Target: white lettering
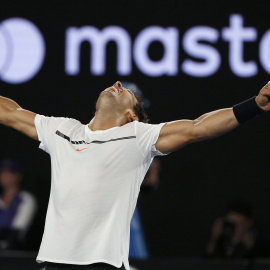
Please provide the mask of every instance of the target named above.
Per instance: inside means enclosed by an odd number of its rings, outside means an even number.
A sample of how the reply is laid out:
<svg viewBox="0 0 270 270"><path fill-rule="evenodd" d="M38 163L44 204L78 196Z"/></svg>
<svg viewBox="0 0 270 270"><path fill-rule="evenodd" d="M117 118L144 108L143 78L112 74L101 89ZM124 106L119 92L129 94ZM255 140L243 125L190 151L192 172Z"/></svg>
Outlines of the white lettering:
<svg viewBox="0 0 270 270"><path fill-rule="evenodd" d="M82 42L88 42L91 46L91 51L90 72L94 75L104 75L106 72L106 59L110 56L106 55L107 42L114 42L116 46L117 61L116 66L116 73L120 75L130 75L132 71L132 56L134 60L134 63L141 72L147 76L156 77L165 75L170 76L176 76L179 71L179 30L175 27L150 26L141 30L135 38L134 43L132 48L131 38L128 32L120 26L108 26L101 30L93 26L84 26L79 28L75 27L69 27L66 31L66 59L65 65L66 73L70 75L76 75L80 72L81 46ZM230 69L236 76L243 77L248 77L255 76L258 72L258 68L257 63L253 60L248 59L245 61L244 49L245 42L255 42L257 39L257 30L253 27L245 27L243 15L233 14L229 18L229 25L220 31L210 26L196 26L186 31L183 37L183 50L190 56L183 60L181 66L181 70L188 75L195 77L207 77L216 73L219 69L221 65L221 55L216 46L220 36L229 44L228 58ZM270 29L264 35L259 44L259 57L263 67L270 74ZM165 51L158 61L150 58L149 50L153 42L159 42ZM5 51L5 45L0 34L0 47ZM0 62L0 69L4 65L4 61Z"/></svg>
<svg viewBox="0 0 270 270"><path fill-rule="evenodd" d="M268 30L263 36L260 42L259 48L259 56L261 63L263 67L266 71L266 72L270 74L270 30Z"/></svg>
<svg viewBox="0 0 270 270"><path fill-rule="evenodd" d="M178 30L173 27L164 28L157 26L152 26L145 29L140 32L135 40L133 54L134 60L138 68L144 73L149 76L153 76L154 77L164 75L175 76L178 72ZM158 61L154 61L150 59L148 53L148 49L150 44L155 41L159 41L163 45L164 49L164 54L162 58Z"/></svg>
<svg viewBox="0 0 270 270"><path fill-rule="evenodd" d="M199 43L199 41L206 41L212 43L216 43L219 37L219 32L215 29L210 27L204 26L200 26L198 27L194 27L186 32L183 38L183 47L186 52L193 57L205 60L204 62L196 62L192 60L188 59L184 60L182 66L182 70L187 74L191 76L200 77L205 77L210 76L217 72L220 66L221 61L219 53L216 49L208 45Z"/></svg>
<svg viewBox="0 0 270 270"><path fill-rule="evenodd" d="M80 47L82 42L87 41L91 44L91 62L90 66L91 72L95 75L103 75L106 70L106 46L109 41L114 41L117 46L117 70L118 74L123 75L129 75L132 69L131 54L131 42L130 37L127 31L121 27L115 26L111 26L107 27L100 31L96 28L92 26L85 26L80 28L72 27L68 28L66 32L66 70L67 74L72 75L77 75L80 71Z"/></svg>
<svg viewBox="0 0 270 270"><path fill-rule="evenodd" d="M255 28L249 27L243 27L243 16L235 14L230 16L230 27L227 27L222 30L222 36L224 40L229 42L229 63L232 70L237 76L242 77L249 77L253 76L257 74L257 66L254 61L244 62L243 57L244 51L243 42L249 42L256 41L257 37L257 32Z"/></svg>

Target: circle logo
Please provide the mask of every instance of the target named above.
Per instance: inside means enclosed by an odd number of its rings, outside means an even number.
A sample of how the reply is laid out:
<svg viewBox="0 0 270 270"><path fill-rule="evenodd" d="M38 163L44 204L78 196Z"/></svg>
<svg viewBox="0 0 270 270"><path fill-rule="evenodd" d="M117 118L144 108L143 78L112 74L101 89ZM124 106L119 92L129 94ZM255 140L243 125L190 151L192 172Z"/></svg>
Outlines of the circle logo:
<svg viewBox="0 0 270 270"><path fill-rule="evenodd" d="M31 22L22 18L10 18L0 23L0 80L13 84L19 84L28 81L34 77L40 69L44 61L45 53L45 41L39 29Z"/></svg>

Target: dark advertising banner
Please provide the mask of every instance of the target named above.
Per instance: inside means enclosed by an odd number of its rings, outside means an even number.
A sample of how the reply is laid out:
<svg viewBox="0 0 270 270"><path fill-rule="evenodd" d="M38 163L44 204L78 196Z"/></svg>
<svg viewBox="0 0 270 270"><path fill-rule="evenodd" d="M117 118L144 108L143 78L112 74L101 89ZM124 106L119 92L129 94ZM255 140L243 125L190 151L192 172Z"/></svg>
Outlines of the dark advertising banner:
<svg viewBox="0 0 270 270"><path fill-rule="evenodd" d="M182 119L193 119L209 111L232 106L257 94L261 87L268 82L270 70L270 30L268 2L216 1L69 1L8 1L0 5L0 94L15 100L24 108L40 114L75 118L86 124L91 120L95 111L95 102L100 92L118 80L136 84L142 92L152 124ZM266 114L220 138L188 146L161 159L160 183L158 189L142 199L141 216L150 254L155 257L170 256L203 256L213 221L222 215L228 203L238 198L248 201L252 206L254 218L266 237L270 237L269 158L270 115ZM33 247L37 248L41 239L50 187L50 160L47 154L38 149L38 143L8 128L0 126L0 158L13 157L21 163L25 173L22 186L35 194L39 203L39 212L32 230Z"/></svg>

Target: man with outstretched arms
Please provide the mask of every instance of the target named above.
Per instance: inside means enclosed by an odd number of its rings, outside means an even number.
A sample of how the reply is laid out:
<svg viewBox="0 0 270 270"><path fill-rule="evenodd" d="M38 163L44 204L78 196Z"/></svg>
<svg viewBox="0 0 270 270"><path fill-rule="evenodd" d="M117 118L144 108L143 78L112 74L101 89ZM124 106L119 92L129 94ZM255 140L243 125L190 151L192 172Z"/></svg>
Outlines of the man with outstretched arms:
<svg viewBox="0 0 270 270"><path fill-rule="evenodd" d="M85 126L75 119L65 118L45 117L23 109L16 102L0 96L0 122L15 129L40 142L40 148L49 153L51 157L52 175L51 191L44 232L37 260L41 262L48 262L47 270L63 269L80 269L83 264L84 269L124 269L129 270L128 258L130 221L134 210L141 183L154 157L158 155L164 155L179 149L187 144L219 136L235 128L239 125L266 111L270 110L270 85L266 84L260 91L258 96L236 105L232 108L222 109L205 114L194 120L182 120L155 125L147 124L147 117L141 103L130 90L123 88L120 81L101 92L97 101L95 117Z"/></svg>

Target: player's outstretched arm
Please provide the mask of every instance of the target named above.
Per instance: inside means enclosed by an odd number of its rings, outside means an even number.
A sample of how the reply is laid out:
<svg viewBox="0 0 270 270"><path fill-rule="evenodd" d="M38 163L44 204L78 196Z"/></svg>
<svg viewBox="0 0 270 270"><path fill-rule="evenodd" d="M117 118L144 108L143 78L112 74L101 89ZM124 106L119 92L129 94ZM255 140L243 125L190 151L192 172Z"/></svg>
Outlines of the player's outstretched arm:
<svg viewBox="0 0 270 270"><path fill-rule="evenodd" d="M176 150L190 143L196 142L213 138L228 132L236 127L241 123L252 118L256 115L256 110L261 111L270 111L270 85L266 84L261 90L259 94L255 99L241 104L233 108L222 109L205 114L195 120L181 120L167 123L161 130L159 138L155 145L156 149L163 153L168 153Z"/></svg>
<svg viewBox="0 0 270 270"><path fill-rule="evenodd" d="M22 109L17 103L10 99L0 96L0 123L7 126L11 127L17 130L34 139L38 140L38 137L34 121L36 114L32 112Z"/></svg>

